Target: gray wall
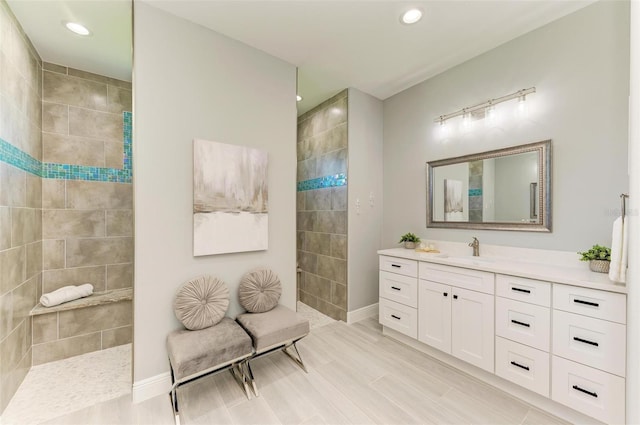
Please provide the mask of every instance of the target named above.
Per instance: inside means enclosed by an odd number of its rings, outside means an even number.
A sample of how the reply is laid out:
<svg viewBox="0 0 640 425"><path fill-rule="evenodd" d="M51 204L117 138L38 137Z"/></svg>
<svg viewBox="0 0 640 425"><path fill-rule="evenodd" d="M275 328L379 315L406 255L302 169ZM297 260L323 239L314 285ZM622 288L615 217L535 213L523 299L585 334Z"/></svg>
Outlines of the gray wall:
<svg viewBox="0 0 640 425"><path fill-rule="evenodd" d="M135 210L134 383L169 371L165 342L167 334L180 326L173 313L172 303L176 290L188 279L204 274L212 274L226 281L230 288L231 303L227 316L234 317L241 311L237 299L237 285L243 274L256 266L268 266L278 274L284 284L280 304L295 309L295 201L296 139L295 68L262 52L139 2L135 2L134 65L134 198ZM192 142L195 138L267 149L269 157L269 249L265 251L198 257L193 257L192 238L192 191L193 171Z"/></svg>
<svg viewBox="0 0 640 425"><path fill-rule="evenodd" d="M349 138L348 229L348 311L350 312L378 302L378 257L375 251L382 247L382 184L383 176L381 172L382 166L382 120L383 110L381 101L355 89L349 89L349 109L348 130ZM355 206L359 200L359 209Z"/></svg>
<svg viewBox="0 0 640 425"><path fill-rule="evenodd" d="M495 219L497 221L508 221L510 222L530 219L530 183L538 181L537 164L538 156L533 153L512 156L499 158L495 160Z"/></svg>
<svg viewBox="0 0 640 425"><path fill-rule="evenodd" d="M619 207L619 194L627 190L627 143L629 68L629 2L599 2L503 45L394 96L384 101L384 246L394 246L400 236L409 230L432 239L468 242L475 235L484 243L574 251L587 248L595 243L610 244L611 226ZM425 229L425 162L537 141L553 139L553 230L551 234L440 229ZM438 137L433 119L439 115L535 85L538 92L528 97L531 109L527 119L506 118L496 127L476 126L476 130L442 139ZM510 111L515 110L517 101L503 104Z"/></svg>

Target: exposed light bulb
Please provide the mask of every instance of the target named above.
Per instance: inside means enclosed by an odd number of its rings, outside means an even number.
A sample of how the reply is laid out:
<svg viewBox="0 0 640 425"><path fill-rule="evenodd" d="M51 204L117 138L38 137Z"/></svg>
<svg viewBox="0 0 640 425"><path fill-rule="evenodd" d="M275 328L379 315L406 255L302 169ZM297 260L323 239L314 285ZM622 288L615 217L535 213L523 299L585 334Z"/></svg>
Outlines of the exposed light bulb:
<svg viewBox="0 0 640 425"><path fill-rule="evenodd" d="M495 105L490 105L485 111L485 125L488 127L492 127L498 124L499 120L499 114L497 110Z"/></svg>
<svg viewBox="0 0 640 425"><path fill-rule="evenodd" d="M412 8L403 13L401 17L401 22L408 25L413 24L417 22L422 18L423 14L422 10L417 8Z"/></svg>
<svg viewBox="0 0 640 425"><path fill-rule="evenodd" d="M470 113L466 111L463 115L462 124L462 130L466 132L466 131L470 131L472 127L472 118Z"/></svg>
<svg viewBox="0 0 640 425"><path fill-rule="evenodd" d="M439 126L439 137L443 139L449 136L451 131L450 127L451 127L446 121L441 119L438 128Z"/></svg>
<svg viewBox="0 0 640 425"><path fill-rule="evenodd" d="M303 100L303 97L299 95L297 95L296 98L297 102L299 102Z"/></svg>
<svg viewBox="0 0 640 425"><path fill-rule="evenodd" d="M526 96L522 96L518 97L517 115L520 117L526 117L528 114L528 104L526 101Z"/></svg>

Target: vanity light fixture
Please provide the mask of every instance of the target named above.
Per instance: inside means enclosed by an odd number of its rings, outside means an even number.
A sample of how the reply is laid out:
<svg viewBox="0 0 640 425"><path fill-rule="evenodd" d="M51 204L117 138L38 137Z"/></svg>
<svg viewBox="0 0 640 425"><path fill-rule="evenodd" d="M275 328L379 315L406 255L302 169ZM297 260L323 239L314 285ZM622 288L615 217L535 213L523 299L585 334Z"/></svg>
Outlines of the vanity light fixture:
<svg viewBox="0 0 640 425"><path fill-rule="evenodd" d="M406 11L402 14L400 19L401 23L409 25L417 23L417 22L422 18L423 14L422 10L418 8L413 8Z"/></svg>
<svg viewBox="0 0 640 425"><path fill-rule="evenodd" d="M67 21L63 21L62 24L70 31L78 35L83 36L87 36L91 35L91 31L86 27L83 25L79 23Z"/></svg>
<svg viewBox="0 0 640 425"><path fill-rule="evenodd" d="M525 105L526 95L537 92L535 87L531 87L531 88L519 90L513 93L477 104L469 107L463 108L457 111L439 116L433 120L434 122L442 124L452 118L463 115L463 126L465 126L464 122L464 118L468 117L475 112L478 111L484 110L485 116L490 116L490 109L503 102L514 99L519 99L519 109L525 110Z"/></svg>

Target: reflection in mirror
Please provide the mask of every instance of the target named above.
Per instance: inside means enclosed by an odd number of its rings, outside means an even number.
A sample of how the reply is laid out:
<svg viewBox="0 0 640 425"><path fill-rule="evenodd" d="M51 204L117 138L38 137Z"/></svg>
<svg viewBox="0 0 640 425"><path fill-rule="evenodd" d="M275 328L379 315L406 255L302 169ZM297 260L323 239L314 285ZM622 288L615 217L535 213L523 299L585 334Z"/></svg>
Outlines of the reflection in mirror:
<svg viewBox="0 0 640 425"><path fill-rule="evenodd" d="M427 220L427 227L444 227L482 229L540 231L551 231L550 188L550 165L551 145L549 141L524 145L461 157L429 162L427 166L428 191Z"/></svg>

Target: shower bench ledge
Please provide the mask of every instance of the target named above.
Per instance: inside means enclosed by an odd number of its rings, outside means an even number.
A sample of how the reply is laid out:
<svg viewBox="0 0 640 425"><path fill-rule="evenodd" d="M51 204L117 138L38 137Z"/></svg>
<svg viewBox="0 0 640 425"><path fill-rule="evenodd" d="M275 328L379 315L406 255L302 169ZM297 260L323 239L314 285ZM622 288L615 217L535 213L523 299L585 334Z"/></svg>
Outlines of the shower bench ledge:
<svg viewBox="0 0 640 425"><path fill-rule="evenodd" d="M132 300L133 292L133 288L126 288L124 289L111 290L102 292L96 292L89 296L50 307L44 307L39 303L30 311L29 315L34 316L56 312L83 308L129 300Z"/></svg>

